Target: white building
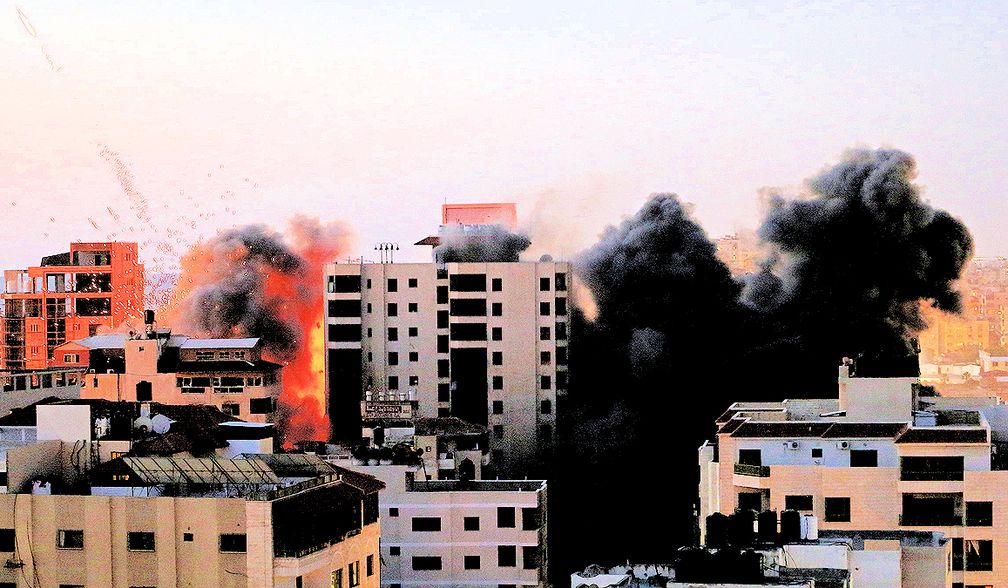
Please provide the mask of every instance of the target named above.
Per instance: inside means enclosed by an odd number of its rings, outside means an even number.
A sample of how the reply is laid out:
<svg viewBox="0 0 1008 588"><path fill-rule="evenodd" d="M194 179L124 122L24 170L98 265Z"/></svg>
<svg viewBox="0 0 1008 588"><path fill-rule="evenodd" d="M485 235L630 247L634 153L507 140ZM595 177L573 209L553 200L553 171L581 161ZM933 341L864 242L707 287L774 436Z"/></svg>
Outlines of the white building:
<svg viewBox="0 0 1008 588"><path fill-rule="evenodd" d="M544 261L505 263L436 263L330 264L326 266L326 383L333 436L336 441L354 443L360 439L362 400L378 408L395 407L388 401L415 401L417 417L454 416L489 429L492 460L503 474L523 475L536 457L554 445L557 398L567 390L570 263Z"/></svg>
<svg viewBox="0 0 1008 588"><path fill-rule="evenodd" d="M419 474L410 466L349 466L386 483L379 503L382 525L382 585L393 587L437 586L463 588L512 586L521 587L546 586L547 576L546 482L533 480L516 481L496 480L457 481L453 480L413 481Z"/></svg>

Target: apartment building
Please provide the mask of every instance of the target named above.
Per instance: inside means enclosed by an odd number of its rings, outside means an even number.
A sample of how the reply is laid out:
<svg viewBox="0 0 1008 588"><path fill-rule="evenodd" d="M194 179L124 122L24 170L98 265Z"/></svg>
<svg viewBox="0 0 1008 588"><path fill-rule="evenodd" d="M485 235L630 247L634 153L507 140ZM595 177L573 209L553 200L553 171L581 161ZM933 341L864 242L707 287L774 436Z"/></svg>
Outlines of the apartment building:
<svg viewBox="0 0 1008 588"><path fill-rule="evenodd" d="M331 474L288 485L264 461L254 457L235 459L126 457L113 460L93 471L88 489L45 493L36 485L32 493L0 495L0 556L8 559L0 571L0 581L12 586L64 587L217 586L225 587L330 588L337 585L376 588L380 585L378 502L379 481L353 472Z"/></svg>
<svg viewBox="0 0 1008 588"><path fill-rule="evenodd" d="M885 378L857 376L856 366L847 360L839 369L839 397L834 400L789 400L777 403L733 403L717 421L717 439L699 448L701 540L708 540L707 516L714 513L792 511L815 516L821 529L829 531L859 530L874 531L922 530L940 532L951 541L951 586L1005 586L1008 575L1008 499L1002 491L1008 481L1008 409L995 398L942 398L910 377Z"/></svg>
<svg viewBox="0 0 1008 588"><path fill-rule="evenodd" d="M80 386L87 369L79 368L54 368L42 370L34 370L30 372L0 373L0 416L14 409L21 407L52 397L63 399L80 398Z"/></svg>
<svg viewBox="0 0 1008 588"><path fill-rule="evenodd" d="M44 369L51 366L55 348L64 342L97 334L101 330L111 330L123 325L140 324L143 312L144 281L144 266L139 262L137 244L121 242L89 243L71 243L69 252L44 257L39 266L3 272L3 290L0 294L0 371L8 371Z"/></svg>
<svg viewBox="0 0 1008 588"><path fill-rule="evenodd" d="M392 587L438 586L464 588L512 586L521 587L546 586L548 563L547 553L546 482L539 480L508 481L504 480L422 480L422 473L409 465L349 466L373 476L385 484L379 503L382 519L382 585Z"/></svg>
<svg viewBox="0 0 1008 588"><path fill-rule="evenodd" d="M52 362L57 367L82 370L80 398L119 401L153 401L161 403L182 405L203 404L215 406L231 416L252 422L273 422L276 404L282 389L281 365L262 359L262 346L259 338L204 339L172 334L168 329L152 329L138 334L104 334L65 343L56 348Z"/></svg>
<svg viewBox="0 0 1008 588"><path fill-rule="evenodd" d="M334 440L353 444L360 440L362 412L389 410L389 417L400 418L402 410L378 404L411 402L408 409L425 418L452 416L489 429L492 460L504 475L522 476L537 457L554 445L557 399L567 389L570 263L540 260L536 262L452 263L331 263L326 266L326 388Z"/></svg>
<svg viewBox="0 0 1008 588"><path fill-rule="evenodd" d="M360 459L394 460L399 459L412 459L421 466L424 475L421 479L447 480L456 479L472 480L492 477L488 443L488 432L486 427L471 424L455 417L440 417L428 418L418 417L411 420L397 422L365 420L362 434L368 446L355 448L354 454Z"/></svg>

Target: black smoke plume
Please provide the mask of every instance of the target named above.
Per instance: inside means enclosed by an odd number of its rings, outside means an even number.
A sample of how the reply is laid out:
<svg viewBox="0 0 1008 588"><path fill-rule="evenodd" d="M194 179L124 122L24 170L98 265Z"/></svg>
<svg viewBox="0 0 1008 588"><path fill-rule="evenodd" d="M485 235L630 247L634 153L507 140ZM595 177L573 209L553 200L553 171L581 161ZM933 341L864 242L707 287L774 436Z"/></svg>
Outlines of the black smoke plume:
<svg viewBox="0 0 1008 588"><path fill-rule="evenodd" d="M836 365L843 356L906 358L910 338L924 327L917 305L926 300L942 310L956 312L959 302L953 284L972 251L970 235L959 221L923 202L913 181L915 166L911 156L897 151L853 151L839 164L810 181L813 197L799 200L776 199L759 233L769 255L762 270L737 281L716 256L715 247L674 195L653 195L638 213L603 234L598 243L575 258L575 270L594 298L593 321L579 313L572 317L570 388L558 421L561 445L551 479L551 556L558 569L567 572L593 562L671 561L675 547L696 541L694 507L697 494L697 447L716 436L712 423L732 402L836 397Z"/></svg>
<svg viewBox="0 0 1008 588"><path fill-rule="evenodd" d="M530 246L531 242L526 235L510 231L502 225L492 225L480 226L479 230L467 231L460 225L452 225L444 228L440 236L440 243L434 250L434 258L441 263L462 262L517 262L520 254Z"/></svg>
<svg viewBox="0 0 1008 588"><path fill-rule="evenodd" d="M199 256L204 279L189 294L185 316L201 331L216 336L256 336L262 339L264 347L277 358L286 359L299 348L300 333L296 323L284 316L279 299L266 294L266 277L273 272L292 276L303 269L302 258L287 246L282 236L262 225L249 225L221 233L203 246Z"/></svg>

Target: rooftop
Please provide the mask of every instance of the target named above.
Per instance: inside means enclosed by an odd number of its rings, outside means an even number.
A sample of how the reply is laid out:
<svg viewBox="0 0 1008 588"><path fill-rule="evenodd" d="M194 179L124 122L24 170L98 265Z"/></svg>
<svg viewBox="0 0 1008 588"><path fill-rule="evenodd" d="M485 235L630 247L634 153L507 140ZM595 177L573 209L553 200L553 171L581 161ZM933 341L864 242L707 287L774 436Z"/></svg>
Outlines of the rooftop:
<svg viewBox="0 0 1008 588"><path fill-rule="evenodd" d="M206 339L190 338L180 345L180 349L247 349L254 348L259 342L260 338L212 338Z"/></svg>
<svg viewBox="0 0 1008 588"><path fill-rule="evenodd" d="M439 492L462 491L493 492L512 492L516 491L529 492L537 492L546 488L546 480L429 480L423 481L418 480L407 484L407 490L414 492Z"/></svg>

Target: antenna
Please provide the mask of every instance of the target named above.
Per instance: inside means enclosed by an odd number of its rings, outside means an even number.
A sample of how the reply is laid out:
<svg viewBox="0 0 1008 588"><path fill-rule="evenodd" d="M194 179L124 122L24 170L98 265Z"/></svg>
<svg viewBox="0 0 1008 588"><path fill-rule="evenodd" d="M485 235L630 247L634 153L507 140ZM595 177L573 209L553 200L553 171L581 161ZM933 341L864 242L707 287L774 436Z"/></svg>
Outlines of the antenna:
<svg viewBox="0 0 1008 588"><path fill-rule="evenodd" d="M398 244L393 242L383 242L377 244L373 249L380 252L381 263L394 263L394 252L399 250Z"/></svg>

